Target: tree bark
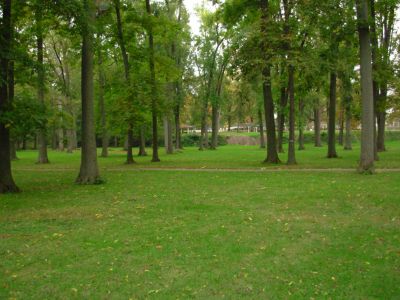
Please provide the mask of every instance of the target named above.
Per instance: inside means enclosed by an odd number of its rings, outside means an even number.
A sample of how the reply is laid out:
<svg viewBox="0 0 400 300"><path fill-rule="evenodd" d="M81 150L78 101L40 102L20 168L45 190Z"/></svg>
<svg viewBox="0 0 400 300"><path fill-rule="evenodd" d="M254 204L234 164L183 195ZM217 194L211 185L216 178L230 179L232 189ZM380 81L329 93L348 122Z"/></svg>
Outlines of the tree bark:
<svg viewBox="0 0 400 300"><path fill-rule="evenodd" d="M10 108L9 93L7 83L9 82L8 78L10 63L9 57L11 56L12 50L12 33L13 29L11 21L11 0L1 0L2 8L2 15L3 13L1 28L0 26L1 31L2 51L0 51L0 114L7 112ZM16 185L13 178L11 169L10 148L10 140L9 127L0 119L0 193L19 192L19 189Z"/></svg>
<svg viewBox="0 0 400 300"><path fill-rule="evenodd" d="M287 163L288 165L292 165L297 164L297 163L295 155L295 110L294 87L294 67L290 64L288 68L289 82L288 90L289 96L289 130L288 153L288 158Z"/></svg>
<svg viewBox="0 0 400 300"><path fill-rule="evenodd" d="M335 123L336 115L336 74L333 70L330 75L330 89L329 104L328 111L329 115L328 126L328 152L327 157L330 158L336 158L338 157L336 151L336 121Z"/></svg>
<svg viewBox="0 0 400 300"><path fill-rule="evenodd" d="M218 144L218 140L219 122L219 109L218 104L213 104L212 107L212 130L211 145L210 149L215 150L217 149Z"/></svg>
<svg viewBox="0 0 400 300"><path fill-rule="evenodd" d="M158 127L157 122L158 114L157 91L155 73L154 50L153 30L151 22L148 26L149 57L150 79L152 102L151 100L152 122L152 133L153 137L152 146L153 150L152 157L152 162L158 162L160 161L158 153ZM150 0L145 0L146 4L146 9L149 19L152 15L150 3Z"/></svg>
<svg viewBox="0 0 400 300"><path fill-rule="evenodd" d="M94 99L93 94L94 90L93 83L93 55L94 57L93 42L94 38L93 33L93 28L95 21L95 0L84 0L84 7L86 15L82 21L82 54L81 85L82 107L82 135L81 162L80 171L78 176L76 182L80 184L96 184L101 183L97 161L95 132L94 113Z"/></svg>
<svg viewBox="0 0 400 300"><path fill-rule="evenodd" d="M368 7L367 0L357 0L357 11L358 27L360 51L360 63L361 85L362 111L361 149L359 171L365 173L374 173L374 107L373 95L372 72L371 58L372 56L371 52L370 35L368 21Z"/></svg>
<svg viewBox="0 0 400 300"><path fill-rule="evenodd" d="M37 5L35 14L36 16L36 23L37 45L37 73L38 77L37 88L38 98L43 111L44 111L45 107L44 95L45 93L45 72L43 60L43 38L42 15L42 9L41 5ZM46 123L40 125L41 126L38 132L38 141L39 147L37 164L45 164L49 163L48 155L47 152Z"/></svg>
<svg viewBox="0 0 400 300"><path fill-rule="evenodd" d="M340 126L339 129L338 144L341 146L343 146L344 136L344 112L342 107L341 107L339 115L339 122Z"/></svg>

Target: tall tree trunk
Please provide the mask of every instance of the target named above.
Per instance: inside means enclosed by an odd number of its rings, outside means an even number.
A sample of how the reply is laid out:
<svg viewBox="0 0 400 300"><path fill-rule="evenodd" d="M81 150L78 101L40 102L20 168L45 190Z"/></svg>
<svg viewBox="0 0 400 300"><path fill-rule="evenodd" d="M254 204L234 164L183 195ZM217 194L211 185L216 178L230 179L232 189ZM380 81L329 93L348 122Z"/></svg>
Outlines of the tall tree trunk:
<svg viewBox="0 0 400 300"><path fill-rule="evenodd" d="M297 164L295 154L295 109L294 86L294 67L290 64L288 68L289 80L288 92L289 94L289 125L288 158L287 163L288 165L292 165Z"/></svg>
<svg viewBox="0 0 400 300"><path fill-rule="evenodd" d="M285 113L284 111L286 107L288 98L288 94L285 87L281 87L280 103L279 104L280 107L278 113L278 141L277 139L278 147L278 152L280 153L284 153L283 144L283 136L285 124Z"/></svg>
<svg viewBox="0 0 400 300"><path fill-rule="evenodd" d="M97 184L102 182L99 175L99 170L97 161L96 144L94 114L94 104L93 69L93 58L94 54L93 47L93 42L94 38L93 33L93 28L95 21L95 0L84 0L84 8L86 13L86 17L83 21L82 34L82 60L81 85L82 107L82 135L81 162L80 171L78 176L76 182L80 184Z"/></svg>
<svg viewBox="0 0 400 300"><path fill-rule="evenodd" d="M342 98L344 113L343 111L344 116L343 117L345 120L344 150L352 150L352 138L351 134L352 106L352 85L351 81L350 76L344 73L343 73L341 77L342 85Z"/></svg>
<svg viewBox="0 0 400 300"><path fill-rule="evenodd" d="M146 149L145 150L146 145L145 132L145 126L143 125L140 126L139 139L139 151L138 156L147 156Z"/></svg>
<svg viewBox="0 0 400 300"><path fill-rule="evenodd" d="M333 70L330 75L330 89L329 104L328 111L329 115L328 126L328 152L327 157L330 158L336 158L338 157L336 151L336 121L335 123L336 115L336 74Z"/></svg>
<svg viewBox="0 0 400 300"><path fill-rule="evenodd" d="M319 99L316 104L315 102L314 113L314 146L316 147L320 147L322 146L321 139L321 110L319 102Z"/></svg>
<svg viewBox="0 0 400 300"><path fill-rule="evenodd" d="M264 105L266 125L267 139L267 156L264 162L276 164L280 162L277 151L276 138L275 124L274 115L274 105L272 93L271 78L271 66L268 58L264 56L264 61L265 65L262 70L263 80L263 87ZM270 19L269 4L268 0L260 0L262 18L261 27L261 36L265 39L263 42L263 50L266 51L268 47L268 44L267 40L269 36L268 33L269 23Z"/></svg>
<svg viewBox="0 0 400 300"><path fill-rule="evenodd" d="M160 161L158 153L158 127L157 122L158 114L157 91L155 73L154 50L153 30L151 22L148 25L148 31L149 53L149 58L150 78L151 92L152 100L151 104L152 118L152 133L153 137L152 146L153 150L152 157L152 162L158 162ZM150 3L150 0L145 0L146 4L146 9L149 19L152 15Z"/></svg>
<svg viewBox="0 0 400 300"><path fill-rule="evenodd" d="M101 157L107 157L108 155L109 136L108 135L107 129L106 114L104 98L105 76L104 77L103 63L101 50L99 47L98 54L98 63L99 89L99 96L98 94L99 100L100 120L101 126L102 148Z"/></svg>
<svg viewBox="0 0 400 300"><path fill-rule="evenodd" d="M7 112L10 108L9 96L7 83L9 82L8 77L10 62L9 58L10 58L12 51L12 33L13 29L11 21L11 0L2 0L2 23L0 28L1 30L2 51L0 51L0 114ZM9 127L0 119L0 193L16 192L20 191L16 185L12 176L10 153L10 140Z"/></svg>
<svg viewBox="0 0 400 300"><path fill-rule="evenodd" d="M13 61L9 61L8 76L8 99L9 103L12 103L14 99L14 63ZM10 141L10 156L11 160L18 160L18 159L16 151L16 142L11 136Z"/></svg>
<svg viewBox="0 0 400 300"><path fill-rule="evenodd" d="M262 111L260 107L258 110L259 128L260 126L259 134L260 132L260 146L261 148L265 148L266 147L265 143L264 128L263 122Z"/></svg>
<svg viewBox="0 0 400 300"><path fill-rule="evenodd" d="M38 98L41 106L44 111L45 108L44 96L45 90L45 71L43 61L43 38L42 15L42 9L41 5L37 5L35 14L36 16L36 22L37 44L37 73L38 77L37 88ZM49 163L47 151L46 125L46 124L44 122L38 132L38 141L39 147L37 164L45 164Z"/></svg>
<svg viewBox="0 0 400 300"><path fill-rule="evenodd" d="M362 111L362 116L361 149L359 171L361 172L374 173L374 113L373 88L372 79L371 51L370 36L368 22L368 7L367 0L357 0L357 11L358 27L360 50L360 63L361 85Z"/></svg>
<svg viewBox="0 0 400 300"><path fill-rule="evenodd" d="M375 11L375 0L369 0L370 4L370 15L371 19L370 26L370 39L371 47L372 69L372 87L373 91L374 113L374 120L373 124L374 128L374 158L377 162L379 159L378 155L377 142L377 130L376 126L377 114L378 109L377 109L379 94L379 85L375 77L377 76L378 68L377 56L378 46L378 42L376 30Z"/></svg>
<svg viewBox="0 0 400 300"><path fill-rule="evenodd" d="M168 116L164 116L163 118L164 136L164 145L166 153L167 154L173 154L172 137L171 125L169 120Z"/></svg>
<svg viewBox="0 0 400 300"><path fill-rule="evenodd" d="M127 157L126 164L131 164L135 163L134 159L133 158L133 150L132 152L133 144L133 128L132 124L129 124L127 136Z"/></svg>

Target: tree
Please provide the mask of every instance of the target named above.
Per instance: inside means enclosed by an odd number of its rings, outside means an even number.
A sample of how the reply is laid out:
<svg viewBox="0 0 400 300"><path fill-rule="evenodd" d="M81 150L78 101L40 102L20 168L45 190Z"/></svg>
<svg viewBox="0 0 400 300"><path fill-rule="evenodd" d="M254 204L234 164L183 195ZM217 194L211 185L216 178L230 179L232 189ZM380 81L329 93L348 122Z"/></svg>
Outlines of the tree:
<svg viewBox="0 0 400 300"><path fill-rule="evenodd" d="M158 110L157 89L155 69L154 46L152 11L151 10L150 0L145 0L146 6L146 11L149 18L149 21L147 25L149 54L148 52L150 75L151 97L152 126L152 148L153 152L152 155L152 162L158 162L160 161L158 153L158 124L157 126L158 118Z"/></svg>
<svg viewBox="0 0 400 300"><path fill-rule="evenodd" d="M81 84L82 106L82 139L81 162L80 171L76 182L80 184L96 184L101 183L97 161L94 114L94 105L93 68L93 61L94 51L93 47L94 39L93 27L95 23L95 0L83 0L83 9L81 18L82 34L82 55Z"/></svg>
<svg viewBox="0 0 400 300"><path fill-rule="evenodd" d="M370 32L368 20L368 5L367 0L357 0L356 2L358 25L360 52L360 64L361 86L362 110L362 118L361 122L362 126L361 137L361 151L359 169L360 172L369 173L374 173L374 107L373 96L372 73L371 57L372 58L370 39Z"/></svg>
<svg viewBox="0 0 400 300"><path fill-rule="evenodd" d="M8 77L10 73L10 66L12 66L10 59L13 45L12 40L13 25L12 24L11 0L1 0L2 16L0 41L2 45L2 49L0 52L0 193L19 192L19 189L16 185L12 176L11 168L10 149L10 140L9 125L6 116L10 109L11 104L9 100L9 88L8 83L12 82Z"/></svg>

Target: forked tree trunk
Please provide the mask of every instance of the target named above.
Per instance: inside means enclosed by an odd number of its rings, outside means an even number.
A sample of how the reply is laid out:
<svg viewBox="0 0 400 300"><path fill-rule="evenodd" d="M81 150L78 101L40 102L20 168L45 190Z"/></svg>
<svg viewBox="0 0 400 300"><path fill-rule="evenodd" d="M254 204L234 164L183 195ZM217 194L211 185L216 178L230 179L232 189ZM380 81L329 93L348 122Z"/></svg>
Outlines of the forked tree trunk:
<svg viewBox="0 0 400 300"><path fill-rule="evenodd" d="M266 147L265 143L264 128L263 122L262 111L260 107L258 110L259 128L260 126L259 134L260 132L260 146L261 148L265 148Z"/></svg>
<svg viewBox="0 0 400 300"><path fill-rule="evenodd" d="M294 87L294 67L290 64L288 68L289 80L288 92L289 94L289 130L288 153L288 158L287 163L288 165L292 165L297 164L297 163L295 155L295 110Z"/></svg>
<svg viewBox="0 0 400 300"><path fill-rule="evenodd" d="M338 157L336 151L336 121L335 123L336 115L336 73L332 71L330 75L330 88L329 103L328 112L329 116L328 125L328 152L327 157L330 158L336 158Z"/></svg>
<svg viewBox="0 0 400 300"><path fill-rule="evenodd" d="M10 64L9 58L11 53L12 41L12 32L13 30L11 20L11 0L2 0L2 26L0 27L1 31L2 51L0 51L0 115L9 109L9 99L7 83L8 83L8 75ZM9 127L0 119L0 193L19 192L19 190L14 181L11 170L10 147L10 142Z"/></svg>
<svg viewBox="0 0 400 300"><path fill-rule="evenodd" d="M38 98L41 106L44 111L45 105L44 99L45 87L45 71L43 61L43 38L42 15L42 9L41 5L37 5L35 14L36 16L37 50L37 73L38 77L37 88ZM37 164L45 164L49 163L47 151L46 125L46 124L44 122L38 132L38 141L39 147Z"/></svg>
<svg viewBox="0 0 400 300"><path fill-rule="evenodd" d="M99 175L99 171L97 161L94 114L94 103L93 70L93 58L94 54L93 47L93 42L94 38L93 33L93 29L95 21L95 0L84 0L83 4L86 13L86 17L83 21L82 34L82 61L81 84L82 106L82 135L81 162L80 171L78 176L76 182L80 184L97 184L102 182Z"/></svg>
<svg viewBox="0 0 400 300"><path fill-rule="evenodd" d="M372 76L371 53L370 35L368 21L368 7L367 0L357 0L357 11L358 27L360 50L360 63L361 85L362 111L362 118L361 122L362 126L361 137L361 147L359 171L365 173L374 173L374 109Z"/></svg>

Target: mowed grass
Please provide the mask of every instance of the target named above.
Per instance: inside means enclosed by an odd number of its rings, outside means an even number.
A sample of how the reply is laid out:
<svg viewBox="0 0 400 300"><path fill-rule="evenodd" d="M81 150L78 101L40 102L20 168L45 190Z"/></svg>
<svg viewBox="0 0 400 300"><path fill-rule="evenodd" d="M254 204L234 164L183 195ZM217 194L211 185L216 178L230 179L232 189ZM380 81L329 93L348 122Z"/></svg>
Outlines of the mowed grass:
<svg viewBox="0 0 400 300"><path fill-rule="evenodd" d="M134 170L140 166L151 166L148 158L139 158L136 166L123 166L124 154L115 149L110 158L99 159L106 185L80 186L73 184L79 165L79 154L50 152L52 164L44 167L34 164L36 152L19 152L20 160L14 163L14 176L24 193L0 196L0 299L185 299L189 298L206 299L321 299L397 299L400 293L400 172L384 173L371 176L347 172L294 172L288 171L257 173L247 172L147 171ZM158 167L259 168L266 152L255 147L226 146L216 151L199 151L193 148L168 157L164 155ZM314 167L328 161L324 167L337 167L338 162L349 162L344 167L355 167L358 153L339 151L343 158L332 161L324 158L324 149L313 149L309 145L298 163ZM390 144L390 151L383 154L388 167L399 166L398 145ZM315 163L311 153L320 154Z"/></svg>
<svg viewBox="0 0 400 300"><path fill-rule="evenodd" d="M266 164L262 162L266 157L266 149L261 149L257 146L250 146L228 145L219 147L218 150L214 150L199 151L197 147L188 147L183 151L170 155L166 155L163 147L159 149L161 162L157 163L151 163L151 149L147 149L148 156L144 157L135 157L136 164L132 165L125 165L126 157L126 153L120 148L110 148L109 153L109 157L105 158L99 157L98 161L101 169L121 169L150 168L164 168L229 169L255 169L272 168L276 169L289 168L301 169L318 168L326 169L333 168L345 168L356 169L358 165L360 154L360 148L359 144L355 144L352 151L344 151L341 146L337 146L337 150L339 157L334 159L327 159L327 146L317 148L310 144L306 144L306 150L300 151L296 151L297 165L291 166L286 166L287 156L287 152L279 155L282 163L277 165L273 164ZM13 162L13 166L15 170L22 169L72 169L79 170L80 158L80 154L77 150L72 154L68 154L64 152L50 151L49 158L52 164L50 165L36 165L37 157L37 151L21 151L17 155L22 159ZM379 154L380 161L376 162L376 167L386 169L400 168L400 141L387 142L387 151ZM138 149L134 149L134 154L138 153Z"/></svg>

